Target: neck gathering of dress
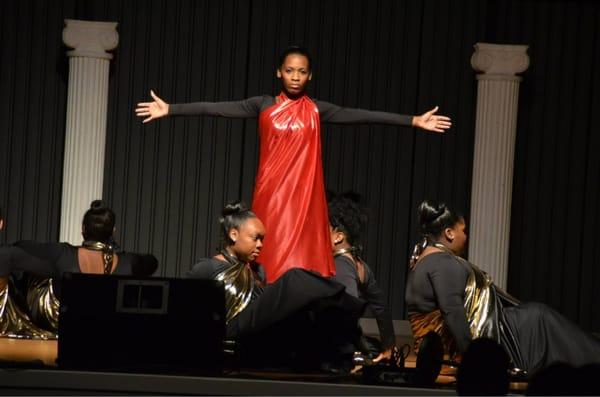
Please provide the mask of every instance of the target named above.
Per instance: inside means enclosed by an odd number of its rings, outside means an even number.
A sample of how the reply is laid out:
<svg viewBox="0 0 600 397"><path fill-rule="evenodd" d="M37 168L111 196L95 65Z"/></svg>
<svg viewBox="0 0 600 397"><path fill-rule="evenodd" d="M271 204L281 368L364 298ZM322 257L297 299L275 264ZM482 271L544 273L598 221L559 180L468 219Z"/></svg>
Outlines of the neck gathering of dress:
<svg viewBox="0 0 600 397"><path fill-rule="evenodd" d="M326 197L325 192L322 162L319 113L316 105L306 94L292 100L283 91L277 98L276 103L262 112L259 117L260 156L254 191L252 208L265 225L266 234L260 260L267 272L267 278L271 284L290 268L302 268L315 271L328 278L336 273L331 248Z"/></svg>

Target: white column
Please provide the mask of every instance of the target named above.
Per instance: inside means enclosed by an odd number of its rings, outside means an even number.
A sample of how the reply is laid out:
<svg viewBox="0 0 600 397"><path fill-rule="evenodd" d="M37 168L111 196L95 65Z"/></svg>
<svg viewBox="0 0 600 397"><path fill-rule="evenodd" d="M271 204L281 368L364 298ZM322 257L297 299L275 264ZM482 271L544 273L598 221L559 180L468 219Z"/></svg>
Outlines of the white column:
<svg viewBox="0 0 600 397"><path fill-rule="evenodd" d="M506 289L508 262L513 168L517 120L519 84L522 78L514 74L526 71L529 65L528 46L522 45L505 45L482 43L477 43L470 63L475 70L483 73L477 75L478 87L472 184L469 236L469 260L488 273L499 287Z"/></svg>
<svg viewBox="0 0 600 397"><path fill-rule="evenodd" d="M115 49L118 43L117 22L97 22L66 19L63 34L63 43L74 49L67 52L69 59L69 73L62 195L60 240L77 245L81 243L81 223L83 214L89 207L92 200L102 198L102 192L105 150L109 66L112 55L105 51Z"/></svg>

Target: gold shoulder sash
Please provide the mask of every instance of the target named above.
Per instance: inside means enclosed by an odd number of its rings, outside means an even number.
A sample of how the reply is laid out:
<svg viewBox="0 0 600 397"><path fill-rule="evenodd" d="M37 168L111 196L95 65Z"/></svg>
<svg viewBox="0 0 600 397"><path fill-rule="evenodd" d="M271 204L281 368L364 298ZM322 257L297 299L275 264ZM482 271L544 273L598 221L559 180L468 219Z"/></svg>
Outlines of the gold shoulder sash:
<svg viewBox="0 0 600 397"><path fill-rule="evenodd" d="M227 323L243 310L245 309L251 300L254 291L255 283L255 278L253 272L248 265L238 260L224 250L221 253L226 259L230 266L217 274L214 278L219 281L223 281L225 287L226 319Z"/></svg>

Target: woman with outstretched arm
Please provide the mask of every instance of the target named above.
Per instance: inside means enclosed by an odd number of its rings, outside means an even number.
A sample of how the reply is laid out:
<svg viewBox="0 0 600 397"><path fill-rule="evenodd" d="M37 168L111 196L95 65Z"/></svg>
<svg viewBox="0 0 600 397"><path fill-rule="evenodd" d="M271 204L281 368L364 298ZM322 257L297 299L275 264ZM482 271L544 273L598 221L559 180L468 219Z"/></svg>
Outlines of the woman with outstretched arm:
<svg viewBox="0 0 600 397"><path fill-rule="evenodd" d="M168 104L151 91L152 102L139 103L135 112L146 123L166 116L183 115L206 115L239 118L258 118L260 141L260 157L254 189L252 208L269 231L262 257L269 282L273 282L288 269L298 267L316 271L324 276L329 277L335 275L335 267L331 251L321 152L320 123L356 124L373 123L413 127L440 133L451 127L449 117L437 115L437 107L419 116L412 116L383 112L346 108L310 98L306 93L307 86L312 77L311 58L305 49L291 46L281 55L276 72L282 83L282 90L278 96L265 95L234 102L201 102L182 104Z"/></svg>

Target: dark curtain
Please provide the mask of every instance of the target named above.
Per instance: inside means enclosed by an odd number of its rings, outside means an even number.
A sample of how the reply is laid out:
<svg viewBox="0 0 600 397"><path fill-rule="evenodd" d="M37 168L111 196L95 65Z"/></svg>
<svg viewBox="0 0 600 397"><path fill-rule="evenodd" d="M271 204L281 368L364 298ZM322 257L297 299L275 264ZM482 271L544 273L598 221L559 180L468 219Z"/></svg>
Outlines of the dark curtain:
<svg viewBox="0 0 600 397"><path fill-rule="evenodd" d="M503 43L525 43L530 45L531 64L521 85L515 163L508 289L523 300L546 302L586 329L600 331L600 319L596 313L600 303L600 291L596 286L600 280L600 246L594 243L596 228L600 221L600 138L596 117L600 111L600 4L593 2L523 1L495 1L490 4L488 35L492 41Z"/></svg>

